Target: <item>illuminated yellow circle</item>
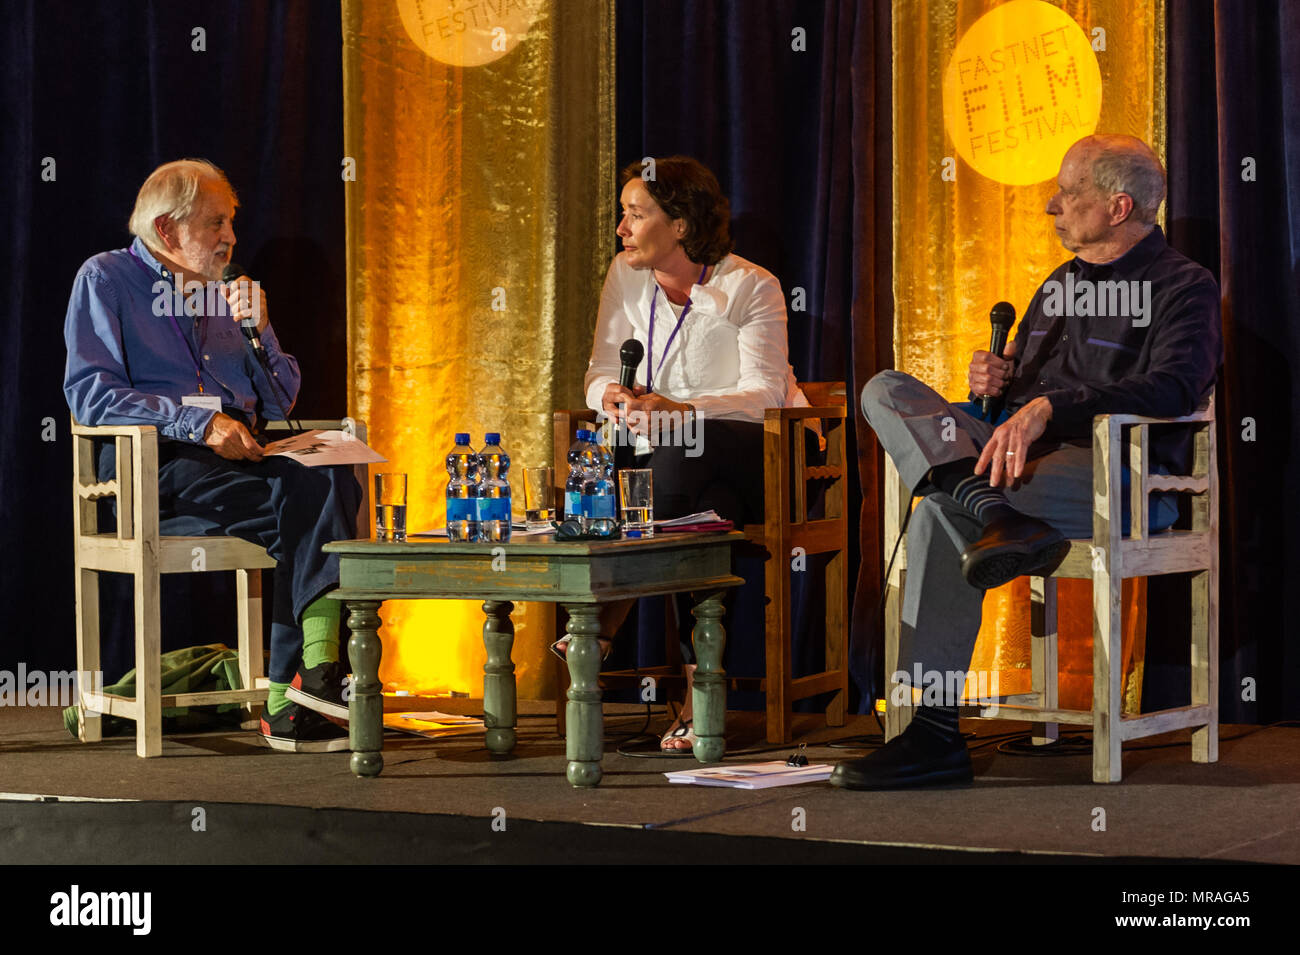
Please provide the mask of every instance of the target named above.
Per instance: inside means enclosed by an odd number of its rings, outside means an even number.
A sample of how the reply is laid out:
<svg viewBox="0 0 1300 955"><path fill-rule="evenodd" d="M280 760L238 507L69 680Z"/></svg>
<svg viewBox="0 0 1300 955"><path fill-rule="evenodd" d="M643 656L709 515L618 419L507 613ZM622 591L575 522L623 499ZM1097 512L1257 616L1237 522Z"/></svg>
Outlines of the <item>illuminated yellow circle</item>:
<svg viewBox="0 0 1300 955"><path fill-rule="evenodd" d="M524 37L543 8L545 0L397 0L398 9L408 36L427 55L441 62L456 66L479 66L496 60L513 50Z"/></svg>
<svg viewBox="0 0 1300 955"><path fill-rule="evenodd" d="M944 78L943 107L945 127L959 155L979 173L998 182L1015 185L1033 184L1055 177L1068 146L1097 129L1102 95L1099 63L1082 28L1067 14L1043 0L1011 0L981 17L960 38Z"/></svg>

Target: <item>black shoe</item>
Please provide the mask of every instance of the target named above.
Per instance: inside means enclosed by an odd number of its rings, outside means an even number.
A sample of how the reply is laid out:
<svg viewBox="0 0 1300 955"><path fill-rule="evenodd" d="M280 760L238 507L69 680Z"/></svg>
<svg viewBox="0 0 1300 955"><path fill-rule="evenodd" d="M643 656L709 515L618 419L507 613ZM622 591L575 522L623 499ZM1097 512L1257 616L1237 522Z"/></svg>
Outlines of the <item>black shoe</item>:
<svg viewBox="0 0 1300 955"><path fill-rule="evenodd" d="M878 750L864 757L837 764L830 777L831 785L852 790L887 790L935 786L970 785L974 779L966 743L959 737L950 746L920 730L910 728Z"/></svg>
<svg viewBox="0 0 1300 955"><path fill-rule="evenodd" d="M960 558L962 575L971 586L984 590L1001 586L1019 576L1030 574L1048 574L1056 568L1069 552L1070 542L1055 528L1043 521L1020 514L996 519L986 525L980 538L965 549Z"/></svg>
<svg viewBox="0 0 1300 955"><path fill-rule="evenodd" d="M260 726L262 738L271 749L288 752L315 753L346 751L349 747L348 731L315 712L297 704L290 704L275 715L270 715L264 709Z"/></svg>
<svg viewBox="0 0 1300 955"><path fill-rule="evenodd" d="M341 720L346 724L348 717L348 703L343 694L348 682L348 677L337 662L328 662L307 670L299 669L286 692L286 697L296 703L336 720Z"/></svg>

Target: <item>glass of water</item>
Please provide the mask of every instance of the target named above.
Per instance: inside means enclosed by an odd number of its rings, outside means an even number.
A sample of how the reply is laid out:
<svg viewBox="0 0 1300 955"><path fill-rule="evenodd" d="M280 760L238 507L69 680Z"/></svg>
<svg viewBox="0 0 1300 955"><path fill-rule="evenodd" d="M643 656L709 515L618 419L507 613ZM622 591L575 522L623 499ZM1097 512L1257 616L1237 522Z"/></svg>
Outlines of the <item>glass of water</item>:
<svg viewBox="0 0 1300 955"><path fill-rule="evenodd" d="M529 531L552 529L552 521L556 518L555 499L554 474L553 467L524 468L525 523Z"/></svg>
<svg viewBox="0 0 1300 955"><path fill-rule="evenodd" d="M406 473L378 473L375 478L376 540L385 542L406 541L407 477Z"/></svg>
<svg viewBox="0 0 1300 955"><path fill-rule="evenodd" d="M649 469L626 469L618 472L622 517L624 533L634 530L641 532L642 538L649 538L654 536L653 511L653 472Z"/></svg>

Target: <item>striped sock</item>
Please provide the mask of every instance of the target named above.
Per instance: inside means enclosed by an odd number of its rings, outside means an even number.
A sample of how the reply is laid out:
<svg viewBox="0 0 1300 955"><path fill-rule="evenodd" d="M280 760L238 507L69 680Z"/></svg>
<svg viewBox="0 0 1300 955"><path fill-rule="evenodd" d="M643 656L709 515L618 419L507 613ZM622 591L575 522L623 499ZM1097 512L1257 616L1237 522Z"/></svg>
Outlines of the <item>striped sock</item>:
<svg viewBox="0 0 1300 955"><path fill-rule="evenodd" d="M967 458L959 461L938 465L931 469L929 481L936 489L948 494L985 524L996 518L1017 514L1001 490L990 486L986 476L976 476L973 472L975 459Z"/></svg>

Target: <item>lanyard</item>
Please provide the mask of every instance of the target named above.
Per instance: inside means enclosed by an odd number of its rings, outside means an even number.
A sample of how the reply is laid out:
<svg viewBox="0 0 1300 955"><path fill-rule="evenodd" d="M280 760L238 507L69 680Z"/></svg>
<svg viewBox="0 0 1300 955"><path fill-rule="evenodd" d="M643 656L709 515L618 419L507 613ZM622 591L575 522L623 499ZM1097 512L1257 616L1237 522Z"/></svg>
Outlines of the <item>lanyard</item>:
<svg viewBox="0 0 1300 955"><path fill-rule="evenodd" d="M185 345L187 354L190 358L195 370L198 392L203 395L204 391L202 379L202 367L198 356L194 351L191 341L181 330L171 309L168 309L168 316L177 335ZM156 274L138 257L133 248L127 250L141 268L152 279ZM206 323L204 329L204 339L206 336Z"/></svg>
<svg viewBox="0 0 1300 955"><path fill-rule="evenodd" d="M653 393L653 378L655 370L653 351L653 334L655 323L655 311L659 287L656 281L652 297L647 347L649 361L647 365L647 393ZM658 368L661 369L672 344L691 308L693 302L688 298L684 308L672 332L661 356ZM702 284L708 268L706 264L702 269L696 284Z"/></svg>

